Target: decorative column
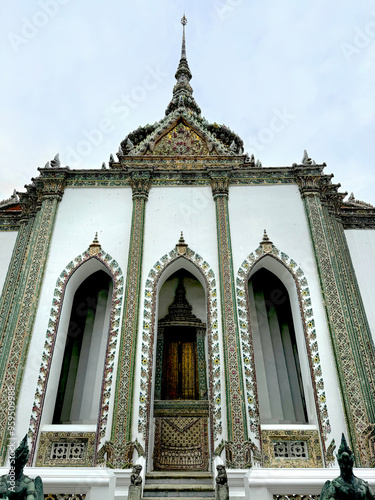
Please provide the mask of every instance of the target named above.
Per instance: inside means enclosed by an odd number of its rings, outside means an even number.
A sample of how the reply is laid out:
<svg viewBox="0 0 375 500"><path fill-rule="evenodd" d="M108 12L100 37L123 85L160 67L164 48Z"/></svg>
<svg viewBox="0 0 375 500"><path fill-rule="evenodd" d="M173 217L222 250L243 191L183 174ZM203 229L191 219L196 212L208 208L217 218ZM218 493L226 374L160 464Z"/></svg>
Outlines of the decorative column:
<svg viewBox="0 0 375 500"><path fill-rule="evenodd" d="M343 234L339 236L340 230L331 209L328 209L324 193L333 186L329 184L329 177L320 175L304 175L301 170L296 177L304 204L312 241L322 291L327 319L336 366L348 431L357 466L369 467L374 461L368 439L373 428L375 395L373 381L373 346L365 330L367 322L359 308L359 297L354 282L350 285L348 259L344 257L346 251L342 240Z"/></svg>
<svg viewBox="0 0 375 500"><path fill-rule="evenodd" d="M112 429L113 454L112 465L118 468L122 468L132 462L134 447L132 440L132 424L134 389L134 384L136 357L138 329L142 263L144 234L145 209L148 196L150 181L150 172L141 172L132 174L131 184L133 195L132 221L129 248L124 307L119 350L119 362L117 374L116 391Z"/></svg>
<svg viewBox="0 0 375 500"><path fill-rule="evenodd" d="M238 320L231 243L228 203L229 180L226 172L214 172L210 173L212 192L216 207L216 217L218 248L220 289L222 324L222 334L224 357L226 389L227 424L228 439L225 446L226 452L226 465L230 468L242 468L250 466L250 445L248 437L245 402L245 394L243 382L243 374L241 352L241 346L238 328Z"/></svg>
<svg viewBox="0 0 375 500"><path fill-rule="evenodd" d="M13 302L8 310L4 341L0 357L0 432L1 460L4 461L7 449L8 431L8 394L14 394L15 405L18 398L25 364L39 301L40 292L58 205L62 197L65 184L66 171L62 169L55 173L43 171L42 176L37 179L36 189L38 200L41 205L36 215L27 246L25 250L21 269L19 273L18 286L12 298Z"/></svg>
<svg viewBox="0 0 375 500"><path fill-rule="evenodd" d="M20 282L20 276L26 256L30 237L36 214L36 197L35 186L27 186L27 194L20 193L20 200L22 211L22 216L19 227L17 236L8 270L0 299L0 352L2 352L4 341L8 341L4 337L12 306L14 305L14 298Z"/></svg>

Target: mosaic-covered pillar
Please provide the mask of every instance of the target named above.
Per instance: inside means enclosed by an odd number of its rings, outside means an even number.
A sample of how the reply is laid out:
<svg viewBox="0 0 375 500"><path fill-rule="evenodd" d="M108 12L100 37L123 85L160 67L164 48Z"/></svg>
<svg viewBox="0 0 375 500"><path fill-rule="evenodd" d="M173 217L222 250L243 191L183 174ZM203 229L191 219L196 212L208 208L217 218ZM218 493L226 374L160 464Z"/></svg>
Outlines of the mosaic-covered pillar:
<svg viewBox="0 0 375 500"><path fill-rule="evenodd" d="M141 172L132 174L131 184L133 195L133 205L131 231L129 248L124 307L119 350L119 362L117 374L116 389L112 429L112 436L113 450L112 465L117 468L121 468L131 463L134 447L132 440L132 423L134 388L139 312L142 262L144 233L145 210L150 182L150 172Z"/></svg>
<svg viewBox="0 0 375 500"><path fill-rule="evenodd" d="M248 441L248 437L245 402L245 396L241 355L241 347L238 328L237 306L236 302L231 243L228 203L229 180L227 173L221 172L219 173L211 173L211 185L216 207L216 215L219 267L220 292L222 323L222 334L225 370L227 418L227 430L228 436L226 446L226 465L230 468L242 468L250 465L250 445Z"/></svg>
<svg viewBox="0 0 375 500"><path fill-rule="evenodd" d="M333 351L335 358L338 378L347 425L347 429L355 456L357 466L370 466L373 461L367 435L372 427L373 417L374 394L372 382L373 376L369 371L374 368L365 347L360 330L364 324L363 319L358 323L358 297L353 297L355 285L350 286L346 266L348 262L344 257L344 249L342 240L338 236L339 229L335 218L325 203L324 192L327 187L327 179L320 175L299 175L297 179L304 204L312 241L324 302Z"/></svg>
<svg viewBox="0 0 375 500"><path fill-rule="evenodd" d="M66 171L62 170L51 175L45 172L37 180L37 192L38 200L41 205L32 226L27 247L24 252L24 257L19 275L18 286L16 292L12 298L11 310L6 326L4 337L5 341L2 348L0 360L0 434L1 460L4 461L7 451L8 427L12 429L14 424L9 417L8 396L14 395L13 402L17 403L19 393L30 340L38 306L40 292L57 210L58 204L62 197L65 184Z"/></svg>
<svg viewBox="0 0 375 500"><path fill-rule="evenodd" d="M20 282L20 276L27 253L28 246L36 213L36 198L35 187L32 191L31 186L27 186L27 194L20 193L21 200L22 216L19 225L18 232L7 273L0 298L0 352L3 352L2 344L8 340L4 336L12 307L15 303L14 299Z"/></svg>

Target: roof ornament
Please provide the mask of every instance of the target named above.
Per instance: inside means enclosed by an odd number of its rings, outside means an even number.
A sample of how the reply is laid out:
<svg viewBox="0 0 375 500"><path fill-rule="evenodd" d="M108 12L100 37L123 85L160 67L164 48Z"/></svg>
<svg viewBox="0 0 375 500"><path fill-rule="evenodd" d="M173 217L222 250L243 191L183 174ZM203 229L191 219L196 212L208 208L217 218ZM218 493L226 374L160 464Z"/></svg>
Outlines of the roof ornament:
<svg viewBox="0 0 375 500"><path fill-rule="evenodd" d="M54 158L50 163L51 168L58 168L62 165L61 164L59 156L59 153L57 153Z"/></svg>
<svg viewBox="0 0 375 500"><path fill-rule="evenodd" d="M267 253L271 252L272 250L273 244L272 240L271 242L266 231L266 229L264 229L263 237L261 242L260 243L261 247L262 246L264 252Z"/></svg>
<svg viewBox="0 0 375 500"><path fill-rule="evenodd" d="M16 189L14 189L13 194L8 198L1 201L0 202L0 206L4 206L12 204L19 203L20 199L17 193Z"/></svg>
<svg viewBox="0 0 375 500"><path fill-rule="evenodd" d="M302 164L305 165L316 165L316 162L309 157L306 149L305 148L302 160Z"/></svg>
<svg viewBox="0 0 375 500"><path fill-rule="evenodd" d="M127 152L129 152L134 148L134 144L133 143L130 139L129 136L126 141L125 147Z"/></svg>
<svg viewBox="0 0 375 500"><path fill-rule="evenodd" d="M188 22L184 14L180 22L183 26L183 30L181 54L180 62L175 75L177 82L174 87L172 100L169 104L166 111L166 115L168 115L177 109L183 107L188 111L200 117L201 111L192 95L194 91L189 83L192 77L187 60L186 55L185 27Z"/></svg>
<svg viewBox="0 0 375 500"><path fill-rule="evenodd" d="M98 238L98 234L96 231L95 236L93 241L89 246L89 251L90 255L95 255L100 252L101 248L101 244L99 242Z"/></svg>
<svg viewBox="0 0 375 500"><path fill-rule="evenodd" d="M176 249L178 254L180 255L184 255L186 252L188 245L185 241L183 236L183 232L181 230L181 235L177 244L176 245Z"/></svg>

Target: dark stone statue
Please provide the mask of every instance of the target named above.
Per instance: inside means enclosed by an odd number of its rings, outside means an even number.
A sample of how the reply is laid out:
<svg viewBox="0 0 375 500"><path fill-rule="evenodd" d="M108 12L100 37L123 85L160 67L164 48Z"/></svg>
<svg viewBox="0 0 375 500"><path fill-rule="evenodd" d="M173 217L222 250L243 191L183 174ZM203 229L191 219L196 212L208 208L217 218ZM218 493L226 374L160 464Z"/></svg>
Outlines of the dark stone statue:
<svg viewBox="0 0 375 500"><path fill-rule="evenodd" d="M133 467L131 477L130 475L131 485L129 486L128 499L129 500L139 500L141 499L142 489L142 478L140 475L141 469L142 471L142 466L140 465L134 465Z"/></svg>
<svg viewBox="0 0 375 500"><path fill-rule="evenodd" d="M17 500L44 500L43 489L43 485L40 476L36 477L34 480L23 474L24 468L27 462L29 454L29 449L27 443L27 434L13 454L15 455L10 457L11 467L8 474L0 477L0 499Z"/></svg>
<svg viewBox="0 0 375 500"><path fill-rule="evenodd" d="M364 499L369 500L375 500L375 496L372 490L366 481L356 477L353 473L353 469L354 459L353 454L346 442L344 435L342 433L342 438L337 457L341 473L340 476L331 481L327 481L323 487L320 497L320 500L360 500Z"/></svg>
<svg viewBox="0 0 375 500"><path fill-rule="evenodd" d="M217 471L216 482L216 500L229 500L229 491L228 480L226 472L225 467L224 465L217 465L216 467Z"/></svg>

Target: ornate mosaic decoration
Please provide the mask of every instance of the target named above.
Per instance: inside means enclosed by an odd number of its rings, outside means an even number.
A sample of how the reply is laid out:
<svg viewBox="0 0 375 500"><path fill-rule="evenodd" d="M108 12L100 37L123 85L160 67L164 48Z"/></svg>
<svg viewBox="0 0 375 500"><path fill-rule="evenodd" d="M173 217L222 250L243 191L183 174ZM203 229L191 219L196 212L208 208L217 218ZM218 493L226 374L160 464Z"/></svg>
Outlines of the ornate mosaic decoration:
<svg viewBox="0 0 375 500"><path fill-rule="evenodd" d="M44 500L85 500L86 498L86 494L79 494L81 493L75 494L67 494L59 493L61 494L56 494L52 493L54 494L44 494Z"/></svg>
<svg viewBox="0 0 375 500"><path fill-rule="evenodd" d="M21 221L8 272L4 283L0 301L0 346L2 347L4 341L3 337L6 327L7 320L12 307L14 296L17 291L17 285L23 265L33 224L35 218L31 218Z"/></svg>
<svg viewBox="0 0 375 500"><path fill-rule="evenodd" d="M262 430L262 445L263 467L286 468L310 468L323 467L323 462L320 445L319 432L312 430L300 430L296 431L288 430ZM294 456L287 455L281 458L279 451L280 449L280 443L283 443L285 449L294 449ZM298 448L298 453L295 452Z"/></svg>
<svg viewBox="0 0 375 500"><path fill-rule="evenodd" d="M181 122L179 122L175 127L157 142L153 151L153 154L158 155L203 155L208 154L208 149L204 140L190 127Z"/></svg>
<svg viewBox="0 0 375 500"><path fill-rule="evenodd" d="M321 499L319 494L286 494L288 495L282 494L274 494L273 496L273 500L317 500Z"/></svg>
<svg viewBox="0 0 375 500"><path fill-rule="evenodd" d="M0 378L1 382L0 399L0 441L2 448L0 455L3 461L7 450L6 446L8 424L7 415L8 405L7 401L8 389L12 387L15 391L17 401L22 380L23 368L26 361L29 344L34 324L43 277L45 265L47 260L51 237L58 204L61 199L65 183L63 176L62 178L55 178L39 179L42 186L39 192L41 207L37 214L30 240L27 258L23 263L17 288L16 296L14 300L10 320L7 324L4 336L5 341L2 347L0 365Z"/></svg>
<svg viewBox="0 0 375 500"><path fill-rule="evenodd" d="M108 419L109 403L113 378L114 359L117 342L123 293L123 279L122 272L117 262L108 254L102 250L98 250L95 237L93 244L82 254L78 256L67 265L60 275L56 283L48 325L42 358L42 362L30 420L29 435L32 441L29 463L31 464L35 453L35 448L39 430L47 384L59 325L60 316L66 288L69 279L76 270L90 259L94 258L98 260L108 269L113 281L113 287L111 316L108 337L104 371L96 440L96 450L104 437Z"/></svg>
<svg viewBox="0 0 375 500"><path fill-rule="evenodd" d="M260 435L260 427L255 370L254 354L248 306L248 283L251 272L255 264L265 257L274 259L281 263L291 274L295 281L300 302L300 309L305 335L306 347L309 360L311 377L313 384L314 394L320 431L325 442L331 429L326 402L326 397L321 367L312 306L308 283L302 270L295 261L275 247L265 234L264 238L259 247L244 260L238 272L237 283L237 292L238 310L241 341L246 387L246 396L250 430L255 438L259 443Z"/></svg>
<svg viewBox="0 0 375 500"><path fill-rule="evenodd" d="M114 452L112 465L119 469L126 465L126 451L135 447L132 441L132 429L135 369L137 347L140 294L144 231L145 210L150 182L150 172L141 172L132 174L132 185L133 201L132 220L125 291L124 310L121 327L121 332L119 350L119 364L117 373L114 412L111 437Z"/></svg>
<svg viewBox="0 0 375 500"><path fill-rule="evenodd" d="M208 439L207 418L187 417L177 417L173 418L158 418L156 422L155 437L154 465L156 470L208 470L209 461L208 452Z"/></svg>
<svg viewBox="0 0 375 500"><path fill-rule="evenodd" d="M96 434L87 432L41 432L35 467L61 467L65 466L76 467L89 467L93 465L95 452Z"/></svg>
<svg viewBox="0 0 375 500"><path fill-rule="evenodd" d="M335 215L328 212L326 205L332 203L332 198L337 201L341 199L340 193L335 193L337 186L329 185L326 178L312 175L300 175L298 181L307 217L322 289L325 299L324 305L326 309L332 345L335 358L348 432L357 466L371 466L375 461L375 455L369 441L374 438L374 430L372 422L374 418L374 381L373 360L374 348L370 340L366 322L362 316L362 303L358 300L354 303L351 293L359 294L358 285L345 266L351 266L351 262L344 257L348 251L339 235L340 231L336 226Z"/></svg>
<svg viewBox="0 0 375 500"><path fill-rule="evenodd" d="M170 264L180 258L188 260L194 264L204 277L206 283L207 303L207 328L206 333L208 341L208 370L209 380L208 395L210 407L211 429L211 446L221 438L222 431L221 412L221 403L222 399L220 375L220 362L217 305L216 279L212 270L204 259L186 246L179 244L174 249L157 261L149 273L146 281L143 318L142 347L142 363L139 402L139 411L138 430L143 434L147 450L148 444L148 431L150 424L150 405L152 397L151 389L153 358L157 312L156 309L157 285L161 275Z"/></svg>
<svg viewBox="0 0 375 500"><path fill-rule="evenodd" d="M240 340L238 328L237 307L235 291L228 206L228 176L226 172L212 174L211 180L212 192L216 207L216 215L218 246L220 289L222 320L222 333L225 369L228 439L225 445L227 466L231 468L241 468L250 466L250 448L252 444L248 440L246 409L243 394L244 394Z"/></svg>

